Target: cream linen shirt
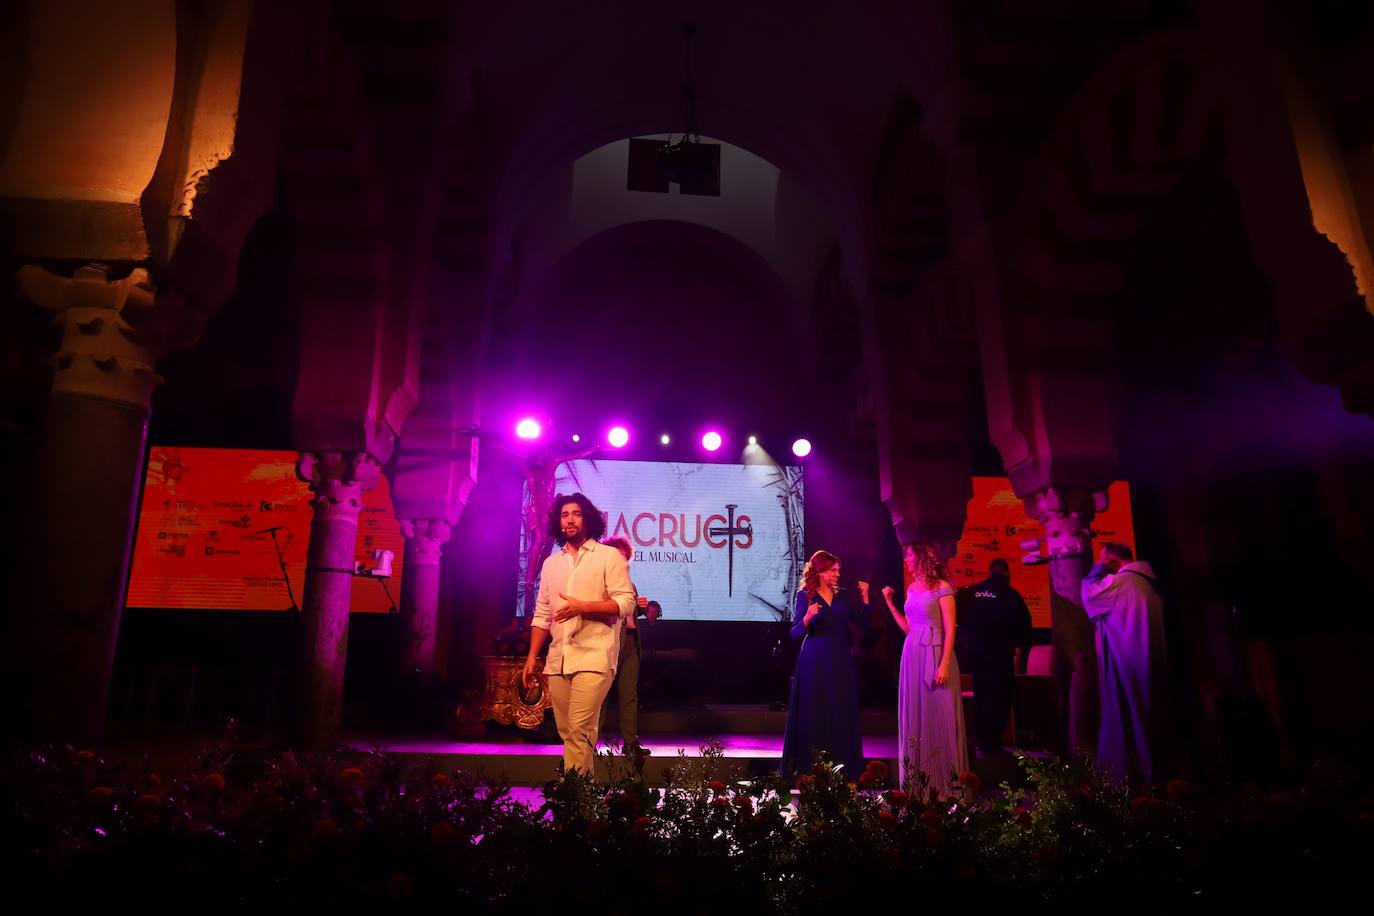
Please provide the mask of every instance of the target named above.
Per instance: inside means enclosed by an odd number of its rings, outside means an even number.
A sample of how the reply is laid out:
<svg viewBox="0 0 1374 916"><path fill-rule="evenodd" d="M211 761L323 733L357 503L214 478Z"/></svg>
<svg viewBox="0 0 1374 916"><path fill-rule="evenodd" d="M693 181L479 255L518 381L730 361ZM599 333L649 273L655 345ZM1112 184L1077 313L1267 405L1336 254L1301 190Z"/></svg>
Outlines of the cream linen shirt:
<svg viewBox="0 0 1374 916"><path fill-rule="evenodd" d="M635 600L626 560L616 548L588 540L575 553L566 546L549 556L543 563L532 625L550 631L550 643L544 674L570 674L581 671L614 673L618 662L621 622L605 623L598 619L579 616L560 621L553 619L553 613L566 605L559 594L589 601L614 600L622 619L634 613Z"/></svg>

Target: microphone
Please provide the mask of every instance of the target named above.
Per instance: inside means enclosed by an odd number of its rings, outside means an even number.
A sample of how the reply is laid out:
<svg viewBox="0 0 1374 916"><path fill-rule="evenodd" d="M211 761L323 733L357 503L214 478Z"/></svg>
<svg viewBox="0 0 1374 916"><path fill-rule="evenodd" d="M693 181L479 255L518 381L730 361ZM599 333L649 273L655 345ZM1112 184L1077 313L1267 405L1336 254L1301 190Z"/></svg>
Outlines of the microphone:
<svg viewBox="0 0 1374 916"><path fill-rule="evenodd" d="M285 529L288 526L282 525L272 527L268 528L257 531L256 533L260 534L267 533L271 533L276 531Z"/></svg>

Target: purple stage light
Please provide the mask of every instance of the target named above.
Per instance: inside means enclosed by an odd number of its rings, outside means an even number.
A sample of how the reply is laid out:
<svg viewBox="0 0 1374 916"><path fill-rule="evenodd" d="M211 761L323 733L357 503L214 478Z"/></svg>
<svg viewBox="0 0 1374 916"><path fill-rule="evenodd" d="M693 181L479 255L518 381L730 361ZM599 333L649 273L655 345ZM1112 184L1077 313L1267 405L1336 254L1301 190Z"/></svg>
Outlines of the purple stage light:
<svg viewBox="0 0 1374 916"><path fill-rule="evenodd" d="M542 432L541 426L538 421L532 418L524 418L517 423L516 430L516 434L519 439L531 440L539 438Z"/></svg>
<svg viewBox="0 0 1374 916"><path fill-rule="evenodd" d="M610 445L615 448L622 448L629 442L629 432L624 426L616 426L611 429L607 436L607 440Z"/></svg>
<svg viewBox="0 0 1374 916"><path fill-rule="evenodd" d="M804 458L810 454L812 450L812 444L806 438L799 438L792 444L792 451L795 456L799 458Z"/></svg>
<svg viewBox="0 0 1374 916"><path fill-rule="evenodd" d="M709 431L702 436L701 443L703 448L710 452L716 452L721 446L723 441L721 435L715 431Z"/></svg>

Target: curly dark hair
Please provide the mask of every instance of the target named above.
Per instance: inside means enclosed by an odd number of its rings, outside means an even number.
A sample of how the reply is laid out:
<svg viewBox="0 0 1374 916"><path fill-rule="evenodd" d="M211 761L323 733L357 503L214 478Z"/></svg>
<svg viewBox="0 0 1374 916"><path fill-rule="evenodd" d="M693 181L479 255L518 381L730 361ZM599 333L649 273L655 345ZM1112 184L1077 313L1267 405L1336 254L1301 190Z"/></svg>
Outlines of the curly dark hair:
<svg viewBox="0 0 1374 916"><path fill-rule="evenodd" d="M546 523L547 534L562 546L565 542L560 523L561 510L566 504L574 502L581 507L588 541L599 541L605 531L605 520L599 509L584 495L579 492L566 495L560 494L556 495L551 505Z"/></svg>

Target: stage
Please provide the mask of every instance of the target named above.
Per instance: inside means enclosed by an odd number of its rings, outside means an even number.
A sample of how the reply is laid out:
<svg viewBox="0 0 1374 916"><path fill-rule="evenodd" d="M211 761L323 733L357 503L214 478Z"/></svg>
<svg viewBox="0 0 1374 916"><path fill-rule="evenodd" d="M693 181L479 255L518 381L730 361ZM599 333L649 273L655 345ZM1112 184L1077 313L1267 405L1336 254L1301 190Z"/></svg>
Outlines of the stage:
<svg viewBox="0 0 1374 916"><path fill-rule="evenodd" d="M646 778L650 785L664 786L668 769L682 760L702 758L704 747L717 740L722 748L721 759L712 767L714 775L722 779L759 777L779 770L787 712L754 705L709 705L673 710L646 710L641 712L641 744L651 753L646 763ZM554 731L547 727L535 730L495 728L485 737L454 739L426 736L352 735L343 744L356 752L378 751L405 756L433 756L443 758L446 766L517 787L538 787L554 778L563 747ZM865 759L884 761L896 778L900 761L895 710L865 710L861 713ZM611 712L607 725L609 740L603 740L598 749L597 776L603 780L626 774L630 763L620 755ZM993 761L977 760L970 748L970 758L976 771L992 786L1006 777L1016 781L1017 770L1010 758Z"/></svg>

